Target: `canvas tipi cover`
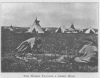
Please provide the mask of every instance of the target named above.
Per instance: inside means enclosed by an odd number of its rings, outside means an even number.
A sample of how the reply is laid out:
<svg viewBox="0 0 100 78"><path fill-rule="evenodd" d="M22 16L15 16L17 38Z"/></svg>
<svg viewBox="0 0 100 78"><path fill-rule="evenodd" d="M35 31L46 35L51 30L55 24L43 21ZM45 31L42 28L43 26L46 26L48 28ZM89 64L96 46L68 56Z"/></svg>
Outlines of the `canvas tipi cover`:
<svg viewBox="0 0 100 78"><path fill-rule="evenodd" d="M12 26L12 24L9 28L10 31L14 31L14 30Z"/></svg>
<svg viewBox="0 0 100 78"><path fill-rule="evenodd" d="M67 30L61 27L59 27L56 31L56 33L63 33Z"/></svg>
<svg viewBox="0 0 100 78"><path fill-rule="evenodd" d="M45 31L49 31L48 27L47 29L46 27Z"/></svg>
<svg viewBox="0 0 100 78"><path fill-rule="evenodd" d="M34 31L37 33L44 33L44 32L41 27L39 23L40 21L37 20L37 17L35 21L33 24L28 31L28 32L32 33Z"/></svg>
<svg viewBox="0 0 100 78"><path fill-rule="evenodd" d="M87 34L95 34L95 30L91 28L89 28L84 32Z"/></svg>
<svg viewBox="0 0 100 78"><path fill-rule="evenodd" d="M75 28L73 24L72 24L70 28L68 29L71 31L75 30Z"/></svg>
<svg viewBox="0 0 100 78"><path fill-rule="evenodd" d="M84 32L83 29L79 29L79 33L83 33Z"/></svg>
<svg viewBox="0 0 100 78"><path fill-rule="evenodd" d="M71 26L67 31L67 33L78 33L78 32L75 28L73 24Z"/></svg>

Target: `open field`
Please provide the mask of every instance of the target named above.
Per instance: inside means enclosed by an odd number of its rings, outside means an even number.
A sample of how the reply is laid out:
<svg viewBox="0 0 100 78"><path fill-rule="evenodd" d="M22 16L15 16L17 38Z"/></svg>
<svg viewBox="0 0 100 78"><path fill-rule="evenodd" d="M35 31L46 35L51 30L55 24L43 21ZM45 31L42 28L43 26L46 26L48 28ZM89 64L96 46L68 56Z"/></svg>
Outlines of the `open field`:
<svg viewBox="0 0 100 78"><path fill-rule="evenodd" d="M43 55L41 58L44 58L43 60L44 61L40 63L34 62L36 61L31 60L27 62L15 58L15 51L14 51L19 44L23 41L29 38L34 37L36 36L41 38L42 40L42 50L43 52L51 54L51 53L55 54L64 55L65 52L67 55L71 55L70 54L74 56L77 55L77 54L80 49L84 44L84 42L83 44L84 39L88 37L95 41L97 43L94 45L98 46L98 36L95 34L76 34L78 33L74 34L65 34L67 33L63 34L37 34L21 33L14 33L6 31L4 32L3 30L1 37L1 48L2 50L1 55L2 55L1 59L2 63L1 62L2 66L2 72L97 72L98 70L98 66L94 66L94 65L92 66L88 64L81 64L73 62L73 60L69 58L66 58L66 63L62 64L63 63L59 63L47 61L49 58L47 60L47 57L45 62L45 59Z"/></svg>

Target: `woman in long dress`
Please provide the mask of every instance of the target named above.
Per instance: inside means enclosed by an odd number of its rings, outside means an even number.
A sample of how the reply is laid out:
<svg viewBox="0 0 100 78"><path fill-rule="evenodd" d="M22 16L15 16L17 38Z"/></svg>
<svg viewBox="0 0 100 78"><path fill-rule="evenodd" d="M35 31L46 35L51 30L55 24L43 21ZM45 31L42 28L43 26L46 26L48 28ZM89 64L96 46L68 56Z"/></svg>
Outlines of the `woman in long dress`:
<svg viewBox="0 0 100 78"><path fill-rule="evenodd" d="M94 44L94 42L90 39L86 39L87 42L86 43L79 51L80 54L84 54L81 56L77 57L74 59L76 62L80 62L87 63L91 61L90 59L96 55L97 53L97 48Z"/></svg>
<svg viewBox="0 0 100 78"><path fill-rule="evenodd" d="M34 49L35 50L38 52L39 52L39 50L41 47L42 40L40 38L32 37L34 38L30 38L24 41L16 48L15 52L18 53L23 53L23 55L26 53L32 53Z"/></svg>

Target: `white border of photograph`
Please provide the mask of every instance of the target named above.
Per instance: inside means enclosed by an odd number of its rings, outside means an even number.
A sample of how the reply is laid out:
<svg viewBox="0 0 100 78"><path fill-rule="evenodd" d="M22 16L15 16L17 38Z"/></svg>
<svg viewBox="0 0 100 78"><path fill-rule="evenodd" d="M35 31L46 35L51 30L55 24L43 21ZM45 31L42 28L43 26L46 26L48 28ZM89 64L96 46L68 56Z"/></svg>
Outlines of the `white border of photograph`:
<svg viewBox="0 0 100 78"><path fill-rule="evenodd" d="M58 73L59 72L55 73L51 73L51 72L46 73L34 72L36 73L33 72L29 73L31 72L27 73L29 72L23 73L18 72L20 73L3 73L0 71L0 78L100 78L100 67L98 66L99 69L98 72L88 73L90 72L84 73L79 72L81 73L78 72L68 72L64 73L66 72L62 73L64 72ZM99 2L99 0L1 0L0 3L0 17L1 17L2 14L1 13L2 9L1 11L1 3L4 2ZM98 45L100 45L100 40L99 42L100 37L100 33L99 31L98 40ZM65 76L67 77L58 77L58 75ZM47 75L48 76L54 76L52 77L43 77ZM0 69L1 71L1 59L0 61ZM98 27L100 31L99 23L98 21ZM99 47L98 47L99 52L98 50L99 53L100 49ZM100 58L100 52L99 54L99 60ZM99 9L99 14L100 12L100 7ZM1 38L0 40L0 45L1 43ZM1 57L1 52L0 54L0 59ZM1 18L0 18L0 22L1 22ZM99 17L100 19L100 14ZM1 51L1 46L0 49ZM100 66L100 61L99 64ZM0 31L1 32L1 28ZM1 37L1 33L0 34ZM98 20L99 22L99 19Z"/></svg>

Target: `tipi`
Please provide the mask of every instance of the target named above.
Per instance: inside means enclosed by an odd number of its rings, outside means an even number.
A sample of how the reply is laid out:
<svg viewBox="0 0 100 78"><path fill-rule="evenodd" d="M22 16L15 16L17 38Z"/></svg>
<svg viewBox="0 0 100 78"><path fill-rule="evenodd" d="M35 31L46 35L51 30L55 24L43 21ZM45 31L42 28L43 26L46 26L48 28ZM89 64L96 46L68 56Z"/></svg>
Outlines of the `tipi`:
<svg viewBox="0 0 100 78"><path fill-rule="evenodd" d="M31 32L40 33L44 33L44 32L41 27L39 23L41 21L37 20L37 17L33 24L28 31L28 32L33 33Z"/></svg>
<svg viewBox="0 0 100 78"><path fill-rule="evenodd" d="M75 28L73 24L72 24L70 28L68 29L72 31L76 29Z"/></svg>
<svg viewBox="0 0 100 78"><path fill-rule="evenodd" d="M79 33L83 33L83 29L79 29Z"/></svg>
<svg viewBox="0 0 100 78"><path fill-rule="evenodd" d="M63 33L67 30L61 27L59 27L56 31L56 33Z"/></svg>
<svg viewBox="0 0 100 78"><path fill-rule="evenodd" d="M14 31L14 30L12 26L12 24L9 28L10 31Z"/></svg>
<svg viewBox="0 0 100 78"><path fill-rule="evenodd" d="M95 30L94 29L90 27L91 28L89 28L84 32L87 34L95 34Z"/></svg>
<svg viewBox="0 0 100 78"><path fill-rule="evenodd" d="M46 27L45 31L49 31L48 27L47 29Z"/></svg>
<svg viewBox="0 0 100 78"><path fill-rule="evenodd" d="M73 33L78 33L73 24L71 26L67 31L68 34L68 32Z"/></svg>

